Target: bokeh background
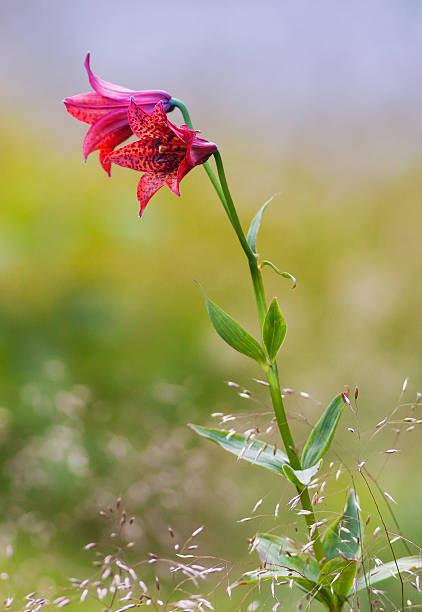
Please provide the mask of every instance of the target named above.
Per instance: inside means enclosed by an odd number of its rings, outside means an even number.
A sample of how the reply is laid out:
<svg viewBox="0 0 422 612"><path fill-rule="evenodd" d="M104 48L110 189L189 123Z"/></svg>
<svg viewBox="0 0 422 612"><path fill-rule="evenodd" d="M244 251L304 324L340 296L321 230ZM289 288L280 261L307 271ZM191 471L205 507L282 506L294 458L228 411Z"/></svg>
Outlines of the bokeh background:
<svg viewBox="0 0 422 612"><path fill-rule="evenodd" d="M169 524L182 541L199 525L207 526L201 536L201 551L233 562L233 579L257 562L246 555L246 541L256 530L273 529L295 536L296 518L285 509L292 490L260 470L238 464L214 446L194 438L185 422L213 423L211 412L239 414L263 407L242 397L223 381L234 380L266 403L266 391L252 380L260 374L252 364L226 347L212 332L196 280L201 282L211 297L256 334L255 310L245 261L203 170L198 168L183 181L181 200L163 188L152 200L141 221L137 218L136 173L115 166L109 180L93 155L83 166L81 146L86 127L68 116L60 100L89 89L82 59L90 49L94 71L104 78L134 89L166 89L189 104L195 125L221 148L239 212L245 226L267 197L281 191L266 211L258 251L298 278L297 289L265 269L269 298L277 294L290 328L280 362L282 384L297 391L286 399L300 441L308 432L298 413L314 423L322 407L297 393L304 390L325 405L345 384L358 385L362 448L347 427L354 427L352 413L345 415L331 460L354 466L359 454L376 474L396 436L390 428L371 440L375 425L398 404L404 379L409 378L403 401L411 403L422 388L421 107L422 5L417 1L324 2L286 1L145 2L141 0L2 1L0 28L1 129L0 318L0 513L1 597L16 596L14 607L30 591L52 594L68 584L68 577L92 576L95 554L82 551L88 541L108 542L110 526L98 513L121 496L127 512L134 515L132 561L170 550ZM419 435L417 427L395 442L400 451L380 473L380 486L400 502L394 509L408 539L421 544ZM320 513L339 512L351 478L342 476L330 486ZM390 559L385 540L370 536L367 550L385 560ZM221 611L237 609L237 600L228 601L221 587L213 600ZM265 591L251 594L243 607L256 600L267 611L274 603ZM264 500L254 522L239 523L260 497ZM294 609L288 589L280 594L284 610ZM370 507L369 494L358 480L362 506ZM88 598L85 609L100 610L105 605ZM400 417L418 412L418 405L399 410ZM398 594L392 580L384 586L392 597ZM281 502L280 517L274 518L275 503ZM374 515L368 533L380 522L373 510Z"/></svg>

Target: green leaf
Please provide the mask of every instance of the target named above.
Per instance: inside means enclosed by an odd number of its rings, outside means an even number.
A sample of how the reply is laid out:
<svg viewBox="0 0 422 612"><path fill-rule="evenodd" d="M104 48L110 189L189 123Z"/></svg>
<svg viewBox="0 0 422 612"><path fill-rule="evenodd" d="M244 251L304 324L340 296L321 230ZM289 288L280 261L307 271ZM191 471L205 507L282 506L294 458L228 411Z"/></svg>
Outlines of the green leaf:
<svg viewBox="0 0 422 612"><path fill-rule="evenodd" d="M288 570L297 576L306 578L316 583L319 573L319 566L316 560L312 556L301 553L290 539L270 534L257 534L254 539L252 547L258 554L264 569L278 572Z"/></svg>
<svg viewBox="0 0 422 612"><path fill-rule="evenodd" d="M318 587L316 583L300 576L293 570L286 569L274 570L267 570L260 568L246 572L232 584L230 586L231 590L240 586L258 584L269 581L273 581L277 587L277 582L284 579L289 580L293 580L298 587L308 593L313 593L317 591Z"/></svg>
<svg viewBox="0 0 422 612"><path fill-rule="evenodd" d="M256 253L256 241L263 214L268 204L273 200L275 196L280 195L279 193L275 193L270 199L265 202L251 222L249 230L247 236L247 241L253 252Z"/></svg>
<svg viewBox="0 0 422 612"><path fill-rule="evenodd" d="M246 461L268 469L279 474L283 474L283 465L288 462L287 456L281 451L277 449L275 455L273 446L267 446L264 442L257 440L246 440L246 436L239 434L231 434L231 432L222 430L205 428L197 425L189 424L190 428L201 436L213 441L229 452Z"/></svg>
<svg viewBox="0 0 422 612"><path fill-rule="evenodd" d="M296 278L291 274L287 272L283 272L279 270L277 266L274 265L271 261L267 260L264 260L260 262L260 267L268 266L272 268L277 274L285 278L292 280L293 284L292 288L294 289L296 287L297 283Z"/></svg>
<svg viewBox="0 0 422 612"><path fill-rule="evenodd" d="M291 580L302 590L310 594L330 609L332 602L331 594L322 587L318 586L317 581L319 573L319 566L316 560L309 555L301 553L288 538L280 537L268 534L257 534L254 539L251 550L256 550L260 558L262 568L246 573L233 584L232 588L243 585L247 585L270 581L274 581L276 585L278 580L286 579Z"/></svg>
<svg viewBox="0 0 422 612"><path fill-rule="evenodd" d="M303 485L307 486L311 481L313 477L318 471L322 460L319 461L319 462L310 468L303 470L295 470L288 464L284 464L283 469L284 475L296 486L300 487Z"/></svg>
<svg viewBox="0 0 422 612"><path fill-rule="evenodd" d="M322 543L327 560L333 559L337 557L342 557L351 560L358 560L360 556L361 546L361 541L360 541L362 529L359 512L359 503L355 491L351 489L347 498L344 510L343 515L330 526L322 539Z"/></svg>
<svg viewBox="0 0 422 612"><path fill-rule="evenodd" d="M263 350L257 341L217 305L208 299L204 291L204 295L210 319L215 329L222 339L234 349L257 361L262 365L266 365L266 358Z"/></svg>
<svg viewBox="0 0 422 612"><path fill-rule="evenodd" d="M274 298L269 307L263 325L263 333L262 331L264 345L271 363L273 363L286 335L287 326L279 307L276 298Z"/></svg>
<svg viewBox="0 0 422 612"><path fill-rule="evenodd" d="M377 566L366 573L368 585L371 586L379 582L392 577L397 577L398 572L395 560L382 565ZM404 571L417 570L422 569L422 556L410 556L408 557L403 557L397 560L397 564L400 572ZM357 580L356 591L362 590L366 588L365 576L363 575ZM353 588L350 593L354 592Z"/></svg>
<svg viewBox="0 0 422 612"><path fill-rule="evenodd" d="M234 583L229 587L233 589L240 586L259 584L266 582L273 581L276 587L279 580L291 580L303 591L307 593L311 593L313 597L320 601L329 608L331 607L326 603L330 602L330 594L323 591L317 584L317 583L300 576L294 571L286 569L274 570L267 570L259 568L258 569L246 572Z"/></svg>
<svg viewBox="0 0 422 612"><path fill-rule="evenodd" d="M334 594L337 599L337 606L340 610L352 588L357 571L357 561L352 560L348 560L338 557L326 562L321 569L317 582L326 590Z"/></svg>
<svg viewBox="0 0 422 612"><path fill-rule="evenodd" d="M312 430L303 450L302 457L302 464L303 468L308 468L315 464L327 451L330 445L340 418L345 406L343 395L339 394L334 398Z"/></svg>

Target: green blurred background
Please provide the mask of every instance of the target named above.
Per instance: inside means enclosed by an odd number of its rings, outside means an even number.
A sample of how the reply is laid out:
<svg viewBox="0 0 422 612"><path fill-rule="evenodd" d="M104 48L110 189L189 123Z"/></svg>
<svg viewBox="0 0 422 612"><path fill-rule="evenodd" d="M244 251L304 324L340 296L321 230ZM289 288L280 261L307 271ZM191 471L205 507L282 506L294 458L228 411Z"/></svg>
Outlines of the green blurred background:
<svg viewBox="0 0 422 612"><path fill-rule="evenodd" d="M358 454L376 474L396 436L391 429L370 440L376 423L396 406L405 377L410 378L404 399L413 403L421 386L421 205L420 90L414 82L422 10L412 3L356 3L349 21L346 7L326 2L318 15L307 3L268 4L262 13L249 3L199 8L188 2L157 7L126 1L117 12L111 3L92 3L84 14L82 3L4 3L1 71L6 97L1 111L0 336L0 514L1 596L21 598L31 590L52 594L68 583L68 578L91 576L93 554L81 550L88 541L109 541L109 524L97 514L121 496L126 510L137 519L131 531L133 561L170 549L169 524L181 540L202 524L201 552L233 562L232 579L257 561L246 556L246 539L258 530L275 528L294 537L297 517L286 509L292 490L257 468L241 465L207 442L195 439L185 422L213 423L211 412L240 414L257 407L224 383L233 379L266 403L266 391L252 380L260 374L254 365L225 346L212 331L196 281L200 281L211 297L256 335L256 315L247 267L229 224L201 167L183 180L181 200L163 188L150 203L141 221L137 218L136 173L115 167L110 181L92 154L85 167L81 162L81 143L86 128L66 115L58 100L88 88L81 61L88 46L94 53L94 69L103 77L134 88L161 87L186 100L206 137L219 142L243 225L272 193L281 191L266 211L259 242L260 254L297 277L297 288L264 269L268 298L277 295L290 328L279 362L283 386L297 390L286 401L300 442L309 431L299 414L314 422L322 408L297 392L305 391L325 404L346 385L358 385L362 449L346 427L355 427L352 413L345 415L331 460L355 467ZM421 543L418 429L414 429L395 443L401 449L380 475L380 485L399 501L395 511L408 539ZM343 476L329 484L321 515L340 511L351 478ZM369 552L390 559L385 540L369 537ZM216 610L234 610L240 604L228 601L220 587ZM251 594L248 601L259 600L264 611L274 604L267 592ZM361 481L357 481L362 506L377 514ZM260 518L239 524L261 497ZM166 53L180 43L183 54L166 67ZM293 609L292 592L281 590L282 609ZM86 601L86 609L102 609L103 603ZM188 41L180 31L181 24L192 29ZM395 584L383 584L389 593L397 597ZM397 414L421 414L409 406ZM206 48L214 48L215 58L203 57ZM274 520L274 506L281 502L280 516ZM251 417L241 421L240 429L255 420ZM368 533L380 522L373 516ZM148 79L141 81L145 61ZM301 33L295 40L289 28ZM216 48L215 31L222 37Z"/></svg>

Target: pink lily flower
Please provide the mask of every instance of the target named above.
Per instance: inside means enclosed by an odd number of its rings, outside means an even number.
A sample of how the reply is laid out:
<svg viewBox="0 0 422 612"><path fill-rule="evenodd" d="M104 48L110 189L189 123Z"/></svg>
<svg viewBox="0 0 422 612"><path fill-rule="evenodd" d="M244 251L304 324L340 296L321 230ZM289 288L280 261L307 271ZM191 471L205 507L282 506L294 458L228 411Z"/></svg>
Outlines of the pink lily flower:
<svg viewBox="0 0 422 612"><path fill-rule="evenodd" d="M170 102L172 96L165 91L155 90L134 91L106 81L95 75L90 68L90 55L88 52L84 63L93 92L79 94L65 99L64 103L68 112L78 120L91 125L85 137L83 145L83 153L85 161L88 155L94 151L99 150L99 159L102 166L110 177L111 163L107 158L108 154L118 145L133 135L129 124L127 111L132 98L146 113L151 114L158 102L162 103L165 113L174 109Z"/></svg>
<svg viewBox="0 0 422 612"><path fill-rule="evenodd" d="M128 111L128 120L133 133L140 139L110 153L106 161L110 161L118 165L144 172L139 182L137 193L140 206L140 216L152 196L166 183L173 193L180 196L179 185L183 177L196 166L202 164L207 161L211 154L217 150L217 145L196 135L200 132L189 129L185 124L178 127L169 121L161 101L156 104L152 114L148 114L141 105L137 105L134 98L130 104Z"/></svg>

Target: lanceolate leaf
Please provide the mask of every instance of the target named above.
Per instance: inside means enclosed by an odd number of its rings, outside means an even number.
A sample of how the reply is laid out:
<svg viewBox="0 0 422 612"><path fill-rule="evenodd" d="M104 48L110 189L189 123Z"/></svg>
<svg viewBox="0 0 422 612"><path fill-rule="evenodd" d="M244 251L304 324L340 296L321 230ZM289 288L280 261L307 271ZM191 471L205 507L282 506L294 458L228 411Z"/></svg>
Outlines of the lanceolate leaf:
<svg viewBox="0 0 422 612"><path fill-rule="evenodd" d="M322 603L329 610L333 609L331 604L333 603L331 594L322 587L320 587L317 583L300 576L295 572L286 569L282 569L278 571L274 570L257 569L252 571L244 573L237 581L230 586L231 589L245 585L252 585L270 581L277 587L280 580L283 585L288 581L293 581L296 586L306 593L310 594L312 599L314 598Z"/></svg>
<svg viewBox="0 0 422 612"><path fill-rule="evenodd" d="M371 586L377 583L392 577L397 577L398 573L397 567L395 561L392 561L382 565L377 566L366 573L367 584ZM407 570L411 570L413 571L422 569L422 556L411 556L407 557L404 557L397 560L397 564L400 572ZM366 588L366 583L364 575L361 575L357 581L356 592ZM350 594L355 591L352 587Z"/></svg>
<svg viewBox="0 0 422 612"><path fill-rule="evenodd" d="M222 339L234 349L257 361L263 365L267 364L263 350L257 341L217 305L208 299L205 293L204 294L208 311L211 321L215 329Z"/></svg>
<svg viewBox="0 0 422 612"><path fill-rule="evenodd" d="M247 241L253 252L256 253L256 241L263 214L267 206L273 199L279 193L275 193L267 202L265 202L251 222L249 230L247 236Z"/></svg>
<svg viewBox="0 0 422 612"><path fill-rule="evenodd" d="M330 445L345 405L342 394L340 394L335 397L312 430L303 450L302 457L302 468L308 468L315 464L327 451Z"/></svg>
<svg viewBox="0 0 422 612"><path fill-rule="evenodd" d="M326 590L331 592L338 598L338 607L340 608L348 596L352 587L357 571L357 561L344 559L340 557L326 562L321 569L318 579L318 584L322 585Z"/></svg>
<svg viewBox="0 0 422 612"><path fill-rule="evenodd" d="M274 298L270 305L265 318L263 326L263 341L269 358L272 364L273 363L285 337L287 327L284 319L277 302L276 298Z"/></svg>
<svg viewBox="0 0 422 612"><path fill-rule="evenodd" d="M258 554L264 569L277 571L278 572L287 569L291 570L294 574L316 582L319 574L319 566L316 560L309 555L301 554L289 539L269 534L257 534L254 539L252 547Z"/></svg>
<svg viewBox="0 0 422 612"><path fill-rule="evenodd" d="M271 580L275 580L276 585L278 580L287 579L300 580L299 586L304 586L306 591L310 592L317 588L316 583L301 576L296 570L290 569L287 567L281 567L277 570L269 570L261 568L246 572L234 583L230 587L234 588L238 586L255 584Z"/></svg>
<svg viewBox="0 0 422 612"><path fill-rule="evenodd" d="M288 460L287 456L281 451L277 449L274 455L274 447L266 445L264 442L256 440L247 440L246 437L240 434L231 434L231 432L222 430L205 428L200 426L189 424L189 427L198 434L216 443L229 452L244 460L266 468L279 474L283 474L283 466Z"/></svg>
<svg viewBox="0 0 422 612"><path fill-rule="evenodd" d="M273 581L276 587L278 581L284 579L291 580L302 590L310 594L330 609L332 602L331 594L322 587L317 585L317 581L319 573L319 566L316 560L309 555L301 554L288 539L267 534L257 534L254 539L251 550L256 550L260 558L262 568L246 573L232 585L232 588L243 585L259 584L265 581Z"/></svg>
<svg viewBox="0 0 422 612"><path fill-rule="evenodd" d="M270 581L277 587L280 580L284 584L288 581L293 581L296 585L300 589L322 603L328 610L332 610L332 597L330 593L316 583L304 577L299 576L296 572L287 569L273 570L258 569L244 573L237 581L230 586L231 589L245 585L252 585Z"/></svg>
<svg viewBox="0 0 422 612"><path fill-rule="evenodd" d="M322 543L327 560L333 559L337 557L342 557L351 560L358 560L360 556L361 544L361 535L362 529L359 512L359 503L355 491L351 489L348 496L344 510L343 515L330 526L322 539Z"/></svg>
<svg viewBox="0 0 422 612"><path fill-rule="evenodd" d="M288 464L283 465L283 471L285 475L295 486L299 486L303 485L307 486L311 481L313 477L319 469L321 463L321 459L317 464L311 467L304 470L295 470Z"/></svg>

